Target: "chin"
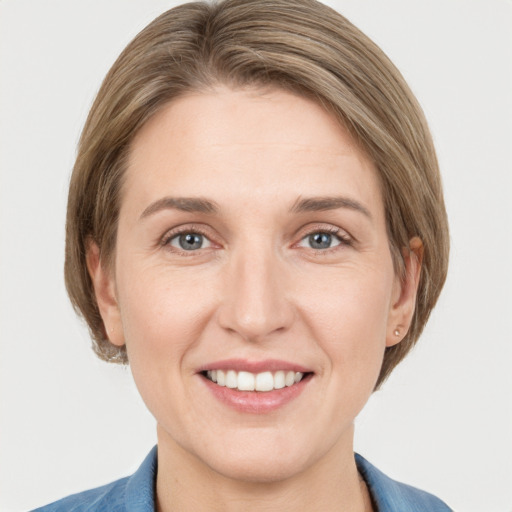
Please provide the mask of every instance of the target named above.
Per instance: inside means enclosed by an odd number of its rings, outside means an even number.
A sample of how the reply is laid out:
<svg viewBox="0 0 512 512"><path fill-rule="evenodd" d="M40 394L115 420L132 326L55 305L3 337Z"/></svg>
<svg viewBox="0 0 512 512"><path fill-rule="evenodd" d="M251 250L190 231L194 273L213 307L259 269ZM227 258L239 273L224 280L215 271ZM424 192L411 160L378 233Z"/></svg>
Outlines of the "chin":
<svg viewBox="0 0 512 512"><path fill-rule="evenodd" d="M210 469L226 478L248 483L259 484L277 483L291 478L305 471L314 464L321 457L326 448L319 445L316 450L312 450L313 442L303 439L274 439L267 433L256 439L254 432L248 436L232 437L216 442L213 449L201 454L200 460L207 465Z"/></svg>
<svg viewBox="0 0 512 512"><path fill-rule="evenodd" d="M278 460L277 457L263 459L259 455L252 458L245 455L242 457L238 457L234 460L230 457L223 460L214 462L209 466L212 470L226 478L249 484L265 484L281 482L292 478L304 470L305 464L291 458Z"/></svg>

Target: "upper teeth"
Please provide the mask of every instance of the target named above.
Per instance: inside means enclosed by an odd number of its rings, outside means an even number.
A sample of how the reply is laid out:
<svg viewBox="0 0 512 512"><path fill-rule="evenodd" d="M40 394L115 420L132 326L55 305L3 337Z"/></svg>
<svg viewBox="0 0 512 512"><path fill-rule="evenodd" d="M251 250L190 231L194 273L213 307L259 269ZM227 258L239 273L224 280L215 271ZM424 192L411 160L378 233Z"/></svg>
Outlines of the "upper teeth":
<svg viewBox="0 0 512 512"><path fill-rule="evenodd" d="M226 370L210 370L205 373L209 379L219 385L242 391L270 391L276 389L280 389L298 383L303 377L305 373L290 371L277 371L273 373L269 371L256 374L244 371Z"/></svg>

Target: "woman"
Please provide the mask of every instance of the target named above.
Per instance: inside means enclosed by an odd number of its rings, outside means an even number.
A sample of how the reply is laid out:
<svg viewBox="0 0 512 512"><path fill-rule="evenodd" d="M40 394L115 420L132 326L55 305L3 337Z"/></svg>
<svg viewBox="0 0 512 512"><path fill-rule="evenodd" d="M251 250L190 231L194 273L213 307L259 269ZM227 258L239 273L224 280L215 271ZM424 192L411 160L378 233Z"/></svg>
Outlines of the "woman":
<svg viewBox="0 0 512 512"><path fill-rule="evenodd" d="M66 282L71 301L90 326L96 353L105 360L129 363L140 394L157 421L158 444L133 477L68 498L40 510L265 510L442 511L450 509L434 496L391 480L353 451L353 422L363 405L417 341L445 281L448 255L448 229L435 153L422 111L399 73L377 46L340 15L313 0L227 1L217 4L189 3L161 15L127 47L107 75L83 131L69 192L66 251Z"/></svg>

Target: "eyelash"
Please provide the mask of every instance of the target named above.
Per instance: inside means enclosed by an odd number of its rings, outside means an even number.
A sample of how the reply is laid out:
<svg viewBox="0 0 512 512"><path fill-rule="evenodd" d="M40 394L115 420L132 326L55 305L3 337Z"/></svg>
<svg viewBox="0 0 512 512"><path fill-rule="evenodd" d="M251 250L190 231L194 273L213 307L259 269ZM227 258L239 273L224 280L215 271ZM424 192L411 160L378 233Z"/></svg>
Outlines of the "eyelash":
<svg viewBox="0 0 512 512"><path fill-rule="evenodd" d="M332 251L338 250L341 247L353 246L353 242L352 238L339 228L326 226L314 226L301 235L299 242L293 244L296 246L309 237L316 234L328 234L334 236L338 239L339 244L325 249L316 249L311 247L307 248L318 254L328 254ZM193 256L202 249L210 249L208 248L194 250L182 250L170 245L170 242L177 237L188 234L195 234L203 236L212 244L214 243L204 229L199 226L193 225L175 229L165 234L162 238L160 244L163 247L177 254L185 256Z"/></svg>
<svg viewBox="0 0 512 512"><path fill-rule="evenodd" d="M160 244L163 248L183 256L194 256L199 250L192 250L186 251L170 245L170 242L174 239L180 236L188 234L196 234L202 236L213 244L212 240L205 230L198 226L191 225L178 228L166 233L161 240Z"/></svg>
<svg viewBox="0 0 512 512"><path fill-rule="evenodd" d="M311 236L317 234L326 234L334 236L338 239L339 243L335 246L324 249L317 249L310 247L308 248L313 251L317 254L326 255L343 247L352 246L353 242L352 238L344 231L340 229L335 227L325 226L316 226L313 228L308 230L305 234L301 236L300 241L297 243L299 244L306 239Z"/></svg>

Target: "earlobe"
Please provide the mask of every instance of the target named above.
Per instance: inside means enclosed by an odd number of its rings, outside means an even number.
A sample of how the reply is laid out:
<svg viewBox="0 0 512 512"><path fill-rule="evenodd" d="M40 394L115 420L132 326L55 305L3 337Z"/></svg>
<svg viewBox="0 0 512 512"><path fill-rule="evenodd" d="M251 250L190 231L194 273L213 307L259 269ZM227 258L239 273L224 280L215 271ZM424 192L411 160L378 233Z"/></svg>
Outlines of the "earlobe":
<svg viewBox="0 0 512 512"><path fill-rule="evenodd" d="M389 347L398 344L406 335L409 329L413 316L415 308L417 292L420 279L423 254L423 244L420 238L415 237L410 240L408 248L403 248L402 253L405 268L403 277L397 276L392 304L388 321L388 330L386 338L386 346Z"/></svg>
<svg viewBox="0 0 512 512"><path fill-rule="evenodd" d="M97 303L103 322L106 335L110 342L117 346L124 346L124 338L120 314L115 287L115 280L110 269L107 269L101 260L101 253L99 247L94 241L90 240L87 246L86 260L88 272L91 278Z"/></svg>

